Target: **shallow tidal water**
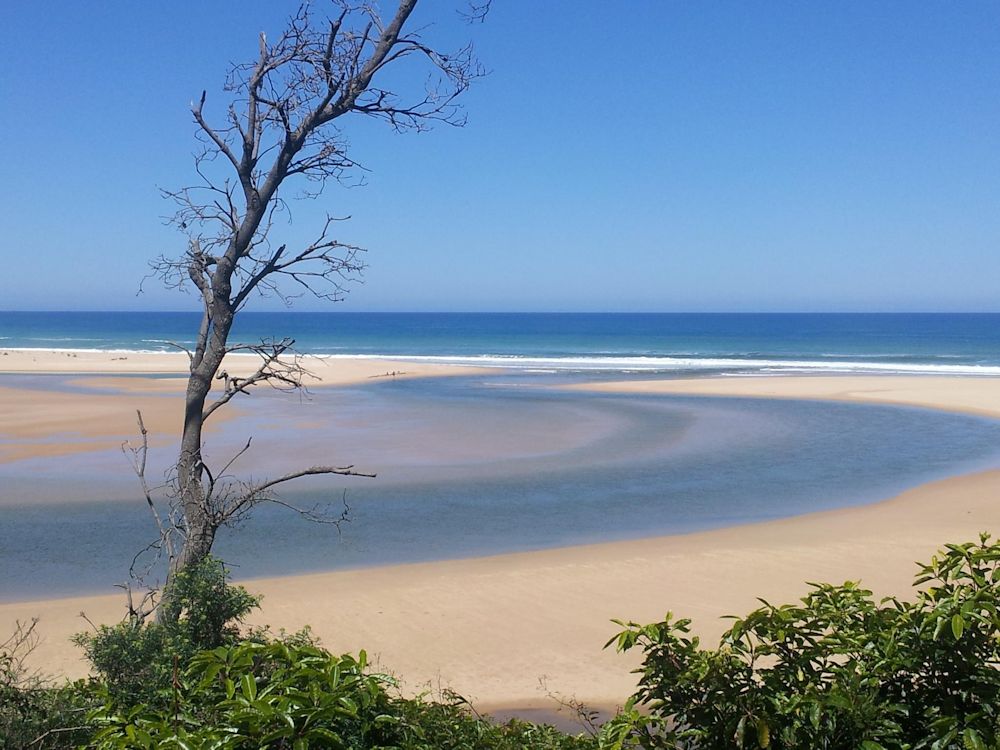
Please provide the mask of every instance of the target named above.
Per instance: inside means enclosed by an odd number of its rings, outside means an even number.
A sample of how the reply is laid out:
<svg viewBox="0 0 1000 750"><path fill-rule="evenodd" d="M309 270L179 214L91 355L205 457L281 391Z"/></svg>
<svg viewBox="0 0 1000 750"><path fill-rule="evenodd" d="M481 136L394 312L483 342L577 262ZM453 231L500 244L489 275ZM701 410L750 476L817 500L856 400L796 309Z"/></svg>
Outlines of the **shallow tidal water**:
<svg viewBox="0 0 1000 750"><path fill-rule="evenodd" d="M376 479L330 477L300 482L282 498L304 506L327 502L336 513L346 498L351 520L338 529L308 522L280 507L260 507L250 523L222 531L216 548L240 578L474 556L696 531L875 501L933 479L1000 465L1000 421L909 408L824 402L593 394L552 390L553 376L511 375L376 382L360 388L316 390L308 401L279 394L254 395L250 415L230 423L208 440L206 455L221 461L254 435L253 449L233 467L236 473L263 477L314 464L348 464L379 473ZM117 451L0 464L0 599L7 600L100 592L125 579L131 558L152 539L152 525L123 456ZM152 452L151 475L165 470L173 451L165 447Z"/></svg>

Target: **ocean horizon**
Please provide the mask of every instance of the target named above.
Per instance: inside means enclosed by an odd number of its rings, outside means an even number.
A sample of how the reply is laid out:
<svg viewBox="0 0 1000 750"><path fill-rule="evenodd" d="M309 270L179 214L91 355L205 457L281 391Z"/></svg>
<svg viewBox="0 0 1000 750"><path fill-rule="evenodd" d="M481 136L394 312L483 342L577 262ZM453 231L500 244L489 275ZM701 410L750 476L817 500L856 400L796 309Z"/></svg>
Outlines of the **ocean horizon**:
<svg viewBox="0 0 1000 750"><path fill-rule="evenodd" d="M819 373L860 373L1000 375L1000 313L472 313L248 312L238 314L231 340L252 341L270 338L294 337L299 352L332 357L392 358L509 368L543 372L629 372L684 375L717 375ZM200 314L195 312L46 312L0 311L0 348L12 350L39 349L66 351L165 352L192 345Z"/></svg>

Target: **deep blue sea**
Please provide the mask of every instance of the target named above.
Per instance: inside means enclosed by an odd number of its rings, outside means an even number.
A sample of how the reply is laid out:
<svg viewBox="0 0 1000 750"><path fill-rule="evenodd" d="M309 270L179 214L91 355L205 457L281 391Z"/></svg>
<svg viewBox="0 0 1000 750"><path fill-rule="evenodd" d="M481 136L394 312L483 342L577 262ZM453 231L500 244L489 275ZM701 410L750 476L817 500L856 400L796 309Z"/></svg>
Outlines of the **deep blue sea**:
<svg viewBox="0 0 1000 750"><path fill-rule="evenodd" d="M318 312L241 313L233 337L245 340L292 336L303 353L397 357L543 370L630 371L677 373L810 372L911 372L1000 375L1000 314L724 314L358 313ZM0 312L0 348L88 349L170 351L170 342L189 345L198 326L197 313L116 312Z"/></svg>

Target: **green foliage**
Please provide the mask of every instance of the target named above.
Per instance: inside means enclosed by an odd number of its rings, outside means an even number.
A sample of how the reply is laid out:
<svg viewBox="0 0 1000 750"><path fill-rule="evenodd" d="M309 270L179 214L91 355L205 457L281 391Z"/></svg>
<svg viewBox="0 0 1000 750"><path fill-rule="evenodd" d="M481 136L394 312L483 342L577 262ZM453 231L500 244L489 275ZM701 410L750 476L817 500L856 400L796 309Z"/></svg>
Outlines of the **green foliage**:
<svg viewBox="0 0 1000 750"><path fill-rule="evenodd" d="M460 705L399 699L389 692L395 685L389 676L367 672L366 655L336 657L312 644L279 641L270 643L246 642L197 654L175 685L170 705L158 707L143 705L124 710L111 703L91 717L101 728L92 740L92 746L104 750L123 748L225 748L235 750L255 748L398 748L402 750L494 749L579 750L595 747L593 739L568 737L553 729L519 722L498 726L466 713Z"/></svg>
<svg viewBox="0 0 1000 750"><path fill-rule="evenodd" d="M429 702L419 698L399 701L395 704L402 714L402 725L407 727L408 737L398 745L406 750L420 750L433 748L443 750L522 750L596 750L596 739L583 734L569 735L551 726L513 719L502 725L498 725L487 719L480 718L467 710L465 700L457 699L449 703Z"/></svg>
<svg viewBox="0 0 1000 750"><path fill-rule="evenodd" d="M0 688L0 747L12 750L19 748L38 748L45 750L83 746L95 730L88 720L88 714L100 705L100 694L93 684L83 680L54 687L47 685L38 685L27 687L13 687L6 685Z"/></svg>
<svg viewBox="0 0 1000 750"><path fill-rule="evenodd" d="M161 621L165 623L175 638L197 651L211 649L239 638L238 625L250 611L259 606L260 598L251 594L243 587L230 585L227 580L227 571L222 561L210 556L174 575L166 591L161 612Z"/></svg>
<svg viewBox="0 0 1000 750"><path fill-rule="evenodd" d="M113 626L100 626L95 632L76 635L75 642L82 647L112 699L123 705L162 701L178 671L182 670L197 652L233 642L239 637L238 624L260 601L241 587L227 583L227 571L220 560L209 557L175 575L167 588L159 622L145 622L135 617Z"/></svg>
<svg viewBox="0 0 1000 750"><path fill-rule="evenodd" d="M45 749L71 747L83 744L93 731L85 718L99 703L97 692L89 682L80 681L55 687L38 675L27 670L24 661L38 643L34 621L29 624L18 623L13 634L0 645L0 747L13 749L29 747Z"/></svg>
<svg viewBox="0 0 1000 750"><path fill-rule="evenodd" d="M984 534L978 543L950 545L920 570L914 585L923 586L913 603L889 598L876 603L869 592L850 582L838 587L819 583L798 605L774 606L768 603L733 623L717 649L701 649L698 637L690 637L690 620L667 618L652 625L618 623L626 628L611 642L622 652L639 646L645 654L638 690L621 715L603 727L601 748L770 748L887 749L1000 748L1000 546Z"/></svg>

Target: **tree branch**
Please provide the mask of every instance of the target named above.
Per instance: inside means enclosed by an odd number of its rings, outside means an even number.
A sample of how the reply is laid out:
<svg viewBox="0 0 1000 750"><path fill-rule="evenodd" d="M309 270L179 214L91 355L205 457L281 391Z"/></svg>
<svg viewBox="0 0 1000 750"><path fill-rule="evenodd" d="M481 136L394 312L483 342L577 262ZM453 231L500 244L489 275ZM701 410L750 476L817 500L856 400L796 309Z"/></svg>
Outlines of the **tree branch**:
<svg viewBox="0 0 1000 750"><path fill-rule="evenodd" d="M301 363L298 354L290 360L281 357L292 350L295 340L286 338L280 341L263 341L256 345L241 344L229 348L226 353L239 352L250 352L260 356L263 360L254 373L244 378L233 376L224 370L215 375L216 379L223 381L224 391L215 401L206 407L203 413L203 420L205 420L239 393L247 394L249 388L261 383L266 383L272 387L281 390L295 390L303 387L303 378L312 375Z"/></svg>
<svg viewBox="0 0 1000 750"><path fill-rule="evenodd" d="M240 171L240 163L235 156L222 136L209 126L205 120L202 113L206 98L207 92L203 90L197 105L192 104L192 112L197 123L204 133L206 133L216 145L221 153L225 155L236 169Z"/></svg>

